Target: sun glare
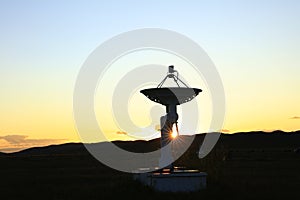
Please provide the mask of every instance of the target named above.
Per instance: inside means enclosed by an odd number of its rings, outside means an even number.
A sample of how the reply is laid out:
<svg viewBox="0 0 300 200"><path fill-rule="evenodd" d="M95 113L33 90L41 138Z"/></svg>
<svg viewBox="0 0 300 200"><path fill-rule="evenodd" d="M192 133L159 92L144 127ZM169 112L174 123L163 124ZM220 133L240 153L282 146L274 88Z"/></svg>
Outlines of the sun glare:
<svg viewBox="0 0 300 200"><path fill-rule="evenodd" d="M174 122L172 129L171 137L174 139L178 136L178 133L177 128L175 123Z"/></svg>

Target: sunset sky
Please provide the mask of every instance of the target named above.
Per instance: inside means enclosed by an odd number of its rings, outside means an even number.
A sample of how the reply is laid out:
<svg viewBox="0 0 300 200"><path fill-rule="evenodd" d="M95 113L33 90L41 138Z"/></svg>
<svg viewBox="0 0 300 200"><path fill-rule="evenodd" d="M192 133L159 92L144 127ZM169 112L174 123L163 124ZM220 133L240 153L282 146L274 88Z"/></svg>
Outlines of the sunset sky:
<svg viewBox="0 0 300 200"><path fill-rule="evenodd" d="M73 117L73 97L74 85L80 68L91 52L104 41L120 33L141 28L159 28L172 30L187 36L196 42L206 51L218 70L223 82L226 98L226 117L223 129L231 133L242 131L262 130L267 131L278 130L291 131L300 129L300 36L300 1L293 0L213 1L87 1L12 1L0 1L0 92L1 96L0 111L0 151L8 152L33 146L41 146L54 143L75 142L79 141ZM129 139L112 125L105 128L110 139ZM140 119L138 113L133 118ZM148 120L140 120L142 124Z"/></svg>

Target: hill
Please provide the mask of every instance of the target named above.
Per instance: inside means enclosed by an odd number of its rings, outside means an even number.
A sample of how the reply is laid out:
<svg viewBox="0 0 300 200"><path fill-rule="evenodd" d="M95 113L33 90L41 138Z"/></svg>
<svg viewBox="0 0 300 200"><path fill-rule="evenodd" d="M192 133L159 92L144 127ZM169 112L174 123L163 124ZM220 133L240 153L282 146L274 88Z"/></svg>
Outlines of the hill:
<svg viewBox="0 0 300 200"><path fill-rule="evenodd" d="M7 153L0 152L0 157L7 156Z"/></svg>
<svg viewBox="0 0 300 200"><path fill-rule="evenodd" d="M241 132L233 134L221 134L220 138L217 144L217 147L224 146L231 149L249 149L253 148L257 149L262 148L266 149L271 148L279 148L294 149L300 146L300 131L290 132L276 131L268 133L259 131L251 132ZM51 145L44 147L35 147L23 150L19 152L11 153L7 154L5 153L0 153L0 155L7 156L5 155L20 156L24 156L29 155L33 156L42 155L85 155L89 153L86 149L82 143L65 143L67 144L55 145ZM158 139L147 141L113 141L113 143L122 148L134 152L149 152L158 149L160 146L160 140ZM199 146L203 141L206 134L197 134L191 147L192 148L199 148ZM192 137L190 136L183 135L179 137L181 137L183 141L185 137Z"/></svg>
<svg viewBox="0 0 300 200"><path fill-rule="evenodd" d="M0 154L0 183L1 199L42 199L46 200L59 199L114 199L118 198L131 199L135 198L172 200L187 199L254 199L293 199L297 196L300 185L300 154L293 150L300 146L300 132L287 133L279 131L270 133L256 132L229 134L222 134L216 146L205 159L199 159L196 153L206 134L197 135L190 148L175 162L175 166L184 166L190 168L199 169L208 173L208 186L206 190L188 194L158 193L134 181L131 174L120 172L106 166L92 157L81 143L72 143L27 149L16 153ZM149 141L115 141L114 143L120 147L135 152L146 152L159 148L160 143L158 139ZM183 139L190 136L181 136Z"/></svg>

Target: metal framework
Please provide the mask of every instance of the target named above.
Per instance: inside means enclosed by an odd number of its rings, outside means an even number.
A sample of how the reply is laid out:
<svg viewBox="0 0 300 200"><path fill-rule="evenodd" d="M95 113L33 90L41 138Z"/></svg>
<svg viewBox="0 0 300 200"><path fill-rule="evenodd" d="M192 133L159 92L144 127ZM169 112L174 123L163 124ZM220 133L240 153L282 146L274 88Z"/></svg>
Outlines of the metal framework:
<svg viewBox="0 0 300 200"><path fill-rule="evenodd" d="M190 88L179 78L179 74L178 71L174 70L174 66L169 66L169 71L167 73L166 77L161 81L157 87L157 88L161 88L164 83L165 82L167 78L173 78L174 82L176 83L178 87L181 87L178 82L179 80L185 87Z"/></svg>

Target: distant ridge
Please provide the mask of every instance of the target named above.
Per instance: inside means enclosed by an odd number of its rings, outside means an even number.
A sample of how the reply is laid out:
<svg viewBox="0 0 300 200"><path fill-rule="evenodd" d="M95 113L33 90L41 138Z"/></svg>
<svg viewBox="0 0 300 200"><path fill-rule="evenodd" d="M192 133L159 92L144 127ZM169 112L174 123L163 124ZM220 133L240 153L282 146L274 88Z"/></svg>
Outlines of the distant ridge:
<svg viewBox="0 0 300 200"><path fill-rule="evenodd" d="M280 130L275 130L277 131L269 132L258 131L244 132L240 132L233 134L223 134L220 138L218 143L228 146L231 148L295 148L300 146L300 131L285 132Z"/></svg>
<svg viewBox="0 0 300 200"><path fill-rule="evenodd" d="M19 151L20 152L8 153L6 155L16 156L29 155L35 156L33 155L50 155L69 154L86 154L88 153L83 144L81 143L64 143L66 144L52 145L41 147L34 147Z"/></svg>
<svg viewBox="0 0 300 200"><path fill-rule="evenodd" d="M292 149L300 147L300 131L286 132L278 130L271 132L256 131L246 132L240 132L232 134L222 133L220 138L216 146L225 146L229 148L288 148ZM17 152L11 153L4 153L0 152L0 157L7 156L38 156L61 155L85 155L90 153L86 149L82 143L67 143L65 144L55 145L51 145L43 147L34 147ZM158 149L160 146L160 139L153 139L155 140L145 141L140 140L136 141L114 141L113 143L122 148L134 152L149 152ZM197 134L193 143L192 148L198 149L204 138L206 134ZM187 135L181 135L180 138L191 137ZM100 146L104 142L98 143Z"/></svg>
<svg viewBox="0 0 300 200"><path fill-rule="evenodd" d="M0 152L0 157L5 156L7 156L7 153Z"/></svg>

